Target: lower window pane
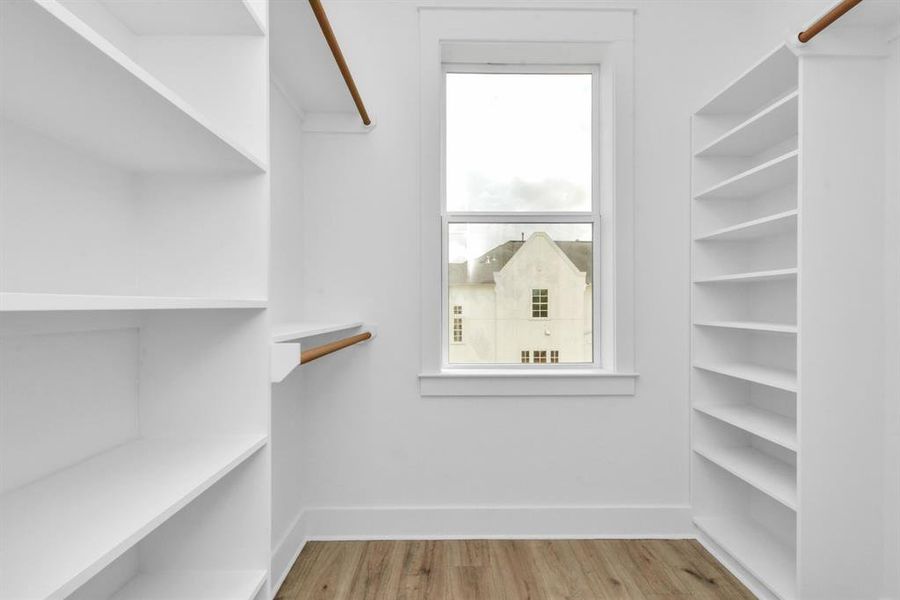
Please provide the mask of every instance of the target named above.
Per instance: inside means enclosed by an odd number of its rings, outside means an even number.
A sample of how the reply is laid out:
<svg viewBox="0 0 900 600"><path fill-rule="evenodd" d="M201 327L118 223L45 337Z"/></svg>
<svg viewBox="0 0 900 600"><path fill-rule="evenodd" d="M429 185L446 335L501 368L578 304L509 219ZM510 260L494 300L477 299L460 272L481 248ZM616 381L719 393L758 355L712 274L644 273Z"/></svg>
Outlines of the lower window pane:
<svg viewBox="0 0 900 600"><path fill-rule="evenodd" d="M453 307L448 324L449 360L450 364L502 364L525 363L541 365L561 363L592 363L593 245L591 224L583 223L548 224L492 223L450 223L448 234L448 306ZM465 336L459 333L460 314L465 316Z"/></svg>

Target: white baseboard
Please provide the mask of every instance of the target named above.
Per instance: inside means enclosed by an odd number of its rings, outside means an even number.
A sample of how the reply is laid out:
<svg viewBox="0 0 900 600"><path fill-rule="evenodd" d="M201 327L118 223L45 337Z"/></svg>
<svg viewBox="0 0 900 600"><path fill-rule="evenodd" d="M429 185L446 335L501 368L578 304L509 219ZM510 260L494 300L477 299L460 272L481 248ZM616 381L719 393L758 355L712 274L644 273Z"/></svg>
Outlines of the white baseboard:
<svg viewBox="0 0 900 600"><path fill-rule="evenodd" d="M299 520L308 540L437 539L462 539L485 538L512 539L644 538L694 538L689 505L671 506L510 507L323 507L306 509Z"/></svg>
<svg viewBox="0 0 900 600"><path fill-rule="evenodd" d="M695 537L720 563L760 600L780 600L767 587L745 569L726 551L719 546L702 532L696 531Z"/></svg>
<svg viewBox="0 0 900 600"><path fill-rule="evenodd" d="M306 524L303 511L295 519L282 538L275 546L272 552L270 570L270 597L274 598L290 571L300 553L308 540L306 532Z"/></svg>

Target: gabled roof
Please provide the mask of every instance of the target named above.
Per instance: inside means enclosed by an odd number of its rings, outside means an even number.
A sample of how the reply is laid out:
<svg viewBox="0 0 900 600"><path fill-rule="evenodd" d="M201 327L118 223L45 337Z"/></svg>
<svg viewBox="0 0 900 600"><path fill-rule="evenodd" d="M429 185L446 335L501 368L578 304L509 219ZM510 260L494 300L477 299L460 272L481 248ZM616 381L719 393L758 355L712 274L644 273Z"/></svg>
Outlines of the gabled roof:
<svg viewBox="0 0 900 600"><path fill-rule="evenodd" d="M448 275L450 284L494 283L494 273L501 270L526 242L525 241L511 240L493 248L482 255L472 262L450 263ZM592 284L592 241L574 241L553 241L575 266L580 271L586 273L587 284Z"/></svg>

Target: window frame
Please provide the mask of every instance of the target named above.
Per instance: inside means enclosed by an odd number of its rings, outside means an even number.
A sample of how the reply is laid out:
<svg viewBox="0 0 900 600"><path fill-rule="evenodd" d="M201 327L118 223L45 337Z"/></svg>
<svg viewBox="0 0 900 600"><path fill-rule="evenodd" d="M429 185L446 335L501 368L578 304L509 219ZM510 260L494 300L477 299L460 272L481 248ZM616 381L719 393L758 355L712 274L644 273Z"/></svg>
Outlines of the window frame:
<svg viewBox="0 0 900 600"><path fill-rule="evenodd" d="M587 224L591 226L592 251L592 360L588 362L553 364L552 369L581 369L588 368L599 370L603 368L600 330L602 301L597 283L601 281L600 264L601 241L597 239L601 232L600 141L601 113L600 64L551 64L468 62L460 63L451 61L442 61L441 98L440 180L442 264L441 269L442 311L445 319L449 317L449 259L447 255L450 225L458 223L473 224L508 223ZM446 184L447 151L446 86L447 75L456 73L482 74L486 73L541 74L586 74L592 77L591 104L591 147L592 161L591 184L591 208L587 211L451 211L447 209ZM456 344L450 331L444 331L441 340L441 370L446 371L462 369L486 370L503 369L546 371L550 362L536 363L533 354L530 363L451 363L449 359L450 344ZM549 293L548 289L548 317L529 317L534 320L549 320Z"/></svg>
<svg viewBox="0 0 900 600"><path fill-rule="evenodd" d="M634 364L634 8L566 7L539 0L527 8L510 12L501 6L461 7L419 6L420 221L421 361L419 384L422 396L634 396L637 376ZM444 67L448 64L476 64L483 73L483 64L540 65L598 66L599 72L601 127L600 184L602 219L596 222L593 240L602 260L595 262L595 310L601 310L601 318L594 320L593 329L600 342L594 349L594 359L602 357L603 365L551 365L559 368L529 369L520 364L485 365L447 365L447 315L449 299L442 283L447 271L443 159ZM502 222L546 222L539 214L503 216ZM489 214L453 214L465 223ZM565 217L578 222L577 213L565 213Z"/></svg>
<svg viewBox="0 0 900 600"><path fill-rule="evenodd" d="M549 320L550 311L549 292L549 288L532 288L531 313L531 320ZM535 312L544 313L543 315L539 314L536 315ZM536 301L536 298L535 292L538 292Z"/></svg>

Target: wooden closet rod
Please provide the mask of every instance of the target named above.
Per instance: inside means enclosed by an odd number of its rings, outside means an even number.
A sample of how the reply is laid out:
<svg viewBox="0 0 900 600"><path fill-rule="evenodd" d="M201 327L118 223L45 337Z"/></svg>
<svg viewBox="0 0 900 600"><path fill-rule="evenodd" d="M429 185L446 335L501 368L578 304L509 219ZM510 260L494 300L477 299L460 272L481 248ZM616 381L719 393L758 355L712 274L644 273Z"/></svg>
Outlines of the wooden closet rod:
<svg viewBox="0 0 900 600"><path fill-rule="evenodd" d="M841 2L820 18L807 29L798 34L798 38L800 42L805 43L809 41L862 1L863 0L844 0Z"/></svg>
<svg viewBox="0 0 900 600"><path fill-rule="evenodd" d="M371 121L350 71L320 0L309 0L310 5L315 15L323 34L346 84L362 120L365 126L369 126Z"/></svg>
<svg viewBox="0 0 900 600"><path fill-rule="evenodd" d="M309 349L301 352L300 363L302 365L324 356L360 342L370 339L373 335L369 332L362 333Z"/></svg>

